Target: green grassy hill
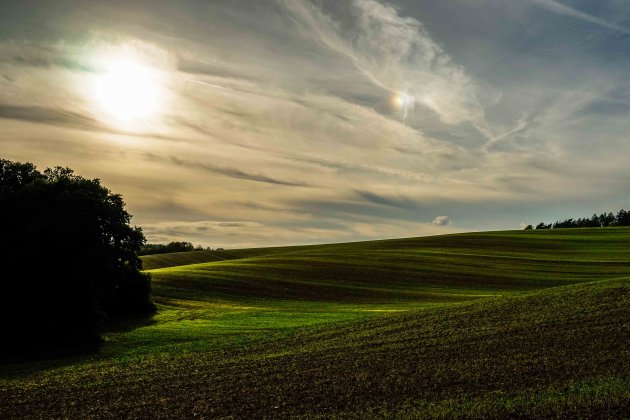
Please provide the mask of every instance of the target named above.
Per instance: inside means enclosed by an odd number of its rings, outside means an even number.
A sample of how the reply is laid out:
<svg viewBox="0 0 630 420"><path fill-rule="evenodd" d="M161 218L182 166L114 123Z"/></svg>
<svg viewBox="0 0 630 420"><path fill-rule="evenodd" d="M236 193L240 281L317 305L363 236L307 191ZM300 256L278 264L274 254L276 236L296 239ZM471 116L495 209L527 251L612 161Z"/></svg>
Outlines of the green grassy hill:
<svg viewBox="0 0 630 420"><path fill-rule="evenodd" d="M302 314L312 308L337 314L347 311L349 317L357 311L396 310L461 301L499 295L510 295L536 289L630 275L630 254L626 251L630 240L630 229L612 229L568 230L494 232L301 247L236 250L230 259L208 263L169 267L152 271L156 301L173 306L195 302L220 303L226 307L247 307L249 311L271 307L276 314L280 309ZM161 257L174 264L173 257L183 258L182 253Z"/></svg>
<svg viewBox="0 0 630 420"><path fill-rule="evenodd" d="M121 326L107 334L101 353L47 361L2 366L0 385L0 417L192 417L195 413L208 417L238 417L339 416L360 418L389 416L418 417L539 417L568 416L617 418L630 415L630 228L494 232L344 244L228 251L220 258L203 253L151 256L153 271L155 299L161 309L152 320Z"/></svg>
<svg viewBox="0 0 630 420"><path fill-rule="evenodd" d="M229 250L196 251L149 255L142 256L143 266L144 270L151 270L161 268L202 263L230 260L264 255L282 252L286 250L295 249L304 247L271 247L269 248L241 249Z"/></svg>

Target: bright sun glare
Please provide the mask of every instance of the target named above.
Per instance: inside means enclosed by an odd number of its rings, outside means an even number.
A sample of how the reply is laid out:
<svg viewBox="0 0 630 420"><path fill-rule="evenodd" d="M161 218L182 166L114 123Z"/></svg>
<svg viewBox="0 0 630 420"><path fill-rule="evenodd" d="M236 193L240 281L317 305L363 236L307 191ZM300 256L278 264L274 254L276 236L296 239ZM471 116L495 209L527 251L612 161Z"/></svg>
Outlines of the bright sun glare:
<svg viewBox="0 0 630 420"><path fill-rule="evenodd" d="M94 99L108 122L127 128L133 128L141 123L145 123L158 114L163 101L162 88L158 71L142 62L139 58L132 54L128 53L100 57L99 64L101 71L94 81L93 91Z"/></svg>

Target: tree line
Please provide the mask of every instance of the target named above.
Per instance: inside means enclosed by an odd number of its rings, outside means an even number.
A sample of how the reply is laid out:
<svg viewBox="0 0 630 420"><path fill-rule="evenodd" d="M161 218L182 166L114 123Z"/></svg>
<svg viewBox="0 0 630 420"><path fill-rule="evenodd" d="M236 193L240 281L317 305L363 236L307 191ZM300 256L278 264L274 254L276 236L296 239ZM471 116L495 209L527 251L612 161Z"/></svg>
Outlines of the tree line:
<svg viewBox="0 0 630 420"><path fill-rule="evenodd" d="M190 242L180 242L174 241L167 244L144 244L139 251L139 255L148 255L169 253L178 252L203 251L210 251L213 249L209 247L203 247L200 245L195 246Z"/></svg>
<svg viewBox="0 0 630 420"><path fill-rule="evenodd" d="M543 222L540 223L535 226L529 225L525 228L526 230L535 229L547 229L570 228L599 227L630 226L630 212L622 209L614 215L612 212L606 213L594 214L589 218L579 218L575 219L571 218L547 224Z"/></svg>

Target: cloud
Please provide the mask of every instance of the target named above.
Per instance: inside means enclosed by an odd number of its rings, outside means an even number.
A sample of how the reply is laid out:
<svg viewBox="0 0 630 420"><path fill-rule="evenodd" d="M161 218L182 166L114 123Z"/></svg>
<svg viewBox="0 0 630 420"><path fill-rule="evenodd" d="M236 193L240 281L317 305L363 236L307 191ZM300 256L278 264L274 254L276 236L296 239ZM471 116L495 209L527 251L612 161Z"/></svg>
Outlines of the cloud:
<svg viewBox="0 0 630 420"><path fill-rule="evenodd" d="M105 130L106 128L99 122L89 117L83 115L76 112L39 106L23 106L4 104L0 104L0 118L22 120L37 123L59 125L75 128L93 130Z"/></svg>
<svg viewBox="0 0 630 420"><path fill-rule="evenodd" d="M586 82L578 88L570 90L546 89L542 90L528 89L516 89L515 93L522 96L526 90L530 104L526 107L531 109L520 115L513 124L500 134L488 140L484 147L488 151L499 151L518 150L522 152L528 149L528 153L535 153L541 156L562 153L560 137L565 137L560 134L554 134L557 130L565 131L567 126L579 124L582 115L597 109L597 104L593 109L593 104L602 103L612 91L619 91L619 86L611 82L598 80L590 82Z"/></svg>
<svg viewBox="0 0 630 420"><path fill-rule="evenodd" d="M360 190L356 190L355 192L360 198L365 200L371 203L386 206L405 209L417 207L417 203L413 200L407 197L401 196L387 196L368 191Z"/></svg>
<svg viewBox="0 0 630 420"><path fill-rule="evenodd" d="M204 246L232 248L242 248L266 246L314 244L323 243L346 242L358 237L369 239L407 237L460 231L446 226L436 226L425 223L403 222L398 221L394 223L373 220L359 221L361 220L345 221L342 229L338 223L326 221L319 221L313 224L296 224L284 225L270 224L248 221L217 221L206 220L194 222L187 222L179 221L148 224L143 225L143 230L149 242L154 243L167 243L173 241L187 241Z"/></svg>
<svg viewBox="0 0 630 420"><path fill-rule="evenodd" d="M403 95L401 106L408 114L416 103L435 112L445 123L456 124L466 121L472 122L483 132L487 131L482 108L477 98L478 86L462 67L455 64L447 53L435 42L421 23L413 18L400 16L394 8L374 0L350 0L341 2L336 0L284 0L287 7L305 27L309 29L313 38L350 59L353 63L372 83L393 95Z"/></svg>
<svg viewBox="0 0 630 420"><path fill-rule="evenodd" d="M596 27L588 42L581 41L585 24L557 1L513 2L477 1L416 2L405 0L272 0L265 2L170 2L162 0L141 12L129 2L84 1L81 22L51 6L25 10L22 19L15 19L14 32L0 41L0 149L7 158L49 166L72 166L82 175L101 178L107 187L123 194L136 223L151 231L150 241L188 240L210 246L239 247L342 241L444 233L464 229L514 228L521 220L542 219L543 212L573 206L617 209L619 198L627 195L629 132L627 78L629 37ZM132 133L116 132L91 95L90 85L99 74L89 60L106 50L127 45L168 77L168 101L159 120ZM625 9L621 0L608 2L600 9L623 23ZM554 13L572 16L567 25L558 25L558 19L542 19L533 10L555 17ZM412 97L397 104L391 102L395 93ZM32 13L46 26L34 27ZM488 216L488 204L497 210Z"/></svg>
<svg viewBox="0 0 630 420"><path fill-rule="evenodd" d="M204 221L193 222L176 221L143 225L143 230L149 242L158 243L164 243L172 241L189 241L207 246L216 246L232 248L241 248L259 246L271 246L285 244L299 244L300 240L295 240L297 235L302 236L302 242L307 241L314 243L328 242L336 236L341 236L347 234L339 230L300 226L286 227L271 225L250 221Z"/></svg>
<svg viewBox="0 0 630 420"><path fill-rule="evenodd" d="M630 86L623 87L617 86L602 94L600 97L595 98L590 102L584 106L578 114L581 116L598 115L604 118L611 117L624 117L630 114Z"/></svg>
<svg viewBox="0 0 630 420"><path fill-rule="evenodd" d="M603 27L626 34L630 34L630 28L603 20L599 18L583 12L559 2L555 0L530 0L530 1L558 14L575 18L584 21L592 23L597 25Z"/></svg>
<svg viewBox="0 0 630 420"><path fill-rule="evenodd" d="M440 226L445 226L452 225L452 223L449 218L448 216L438 216L433 219L432 224Z"/></svg>
<svg viewBox="0 0 630 420"><path fill-rule="evenodd" d="M80 130L112 134L134 137L141 137L173 141L181 139L161 134L154 132L137 132L121 130L105 124L93 118L82 113L60 108L52 108L43 106L31 105L24 106L4 104L0 103L0 119L6 119L22 121L38 124L56 126Z"/></svg>
<svg viewBox="0 0 630 420"><path fill-rule="evenodd" d="M214 76L244 80L255 80L252 76L227 64L218 62L211 62L200 60L184 59L186 58L178 60L177 65L177 70L194 75L203 75Z"/></svg>
<svg viewBox="0 0 630 420"><path fill-rule="evenodd" d="M254 231L263 226L259 223L248 221L238 221L234 222L218 221L201 221L193 222L177 221L175 222L166 222L143 225L143 230L149 242L158 243L165 243L173 241L188 241L199 242L203 241L205 246L208 238L211 237L215 240L222 240L223 245L226 241L226 237L233 236L234 229Z"/></svg>
<svg viewBox="0 0 630 420"><path fill-rule="evenodd" d="M94 67L82 59L81 48L77 47L71 47L63 43L46 43L16 42L8 42L0 43L0 59L5 65L9 64L13 66L43 68L50 68L56 66L72 71L87 72L91 72L95 71Z"/></svg>
<svg viewBox="0 0 630 420"><path fill-rule="evenodd" d="M342 160L331 158L319 157L316 155L309 156L301 155L292 155L279 155L285 160L302 164L306 164L321 168L328 170L337 175L355 174L378 177L389 178L393 180L410 180L421 181L426 178L426 175L418 171L412 171L401 168L396 168L380 165L369 164L358 162L351 160ZM394 147L393 150L402 151L401 153L412 153L409 149Z"/></svg>
<svg viewBox="0 0 630 420"><path fill-rule="evenodd" d="M167 158L161 157L152 153L147 153L146 156L153 160L167 160L176 165L181 167L202 169L209 172L226 176L233 178L278 185L302 187L310 187L310 185L303 182L283 180L258 173L250 173L237 168L217 165L205 162L201 162L193 160L179 158L175 156L171 156Z"/></svg>

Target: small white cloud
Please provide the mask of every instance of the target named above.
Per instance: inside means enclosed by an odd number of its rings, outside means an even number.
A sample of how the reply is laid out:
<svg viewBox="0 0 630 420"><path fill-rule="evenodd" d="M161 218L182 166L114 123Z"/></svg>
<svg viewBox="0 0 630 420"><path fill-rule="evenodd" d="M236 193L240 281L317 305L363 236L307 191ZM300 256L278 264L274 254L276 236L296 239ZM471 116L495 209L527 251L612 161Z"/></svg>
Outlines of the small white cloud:
<svg viewBox="0 0 630 420"><path fill-rule="evenodd" d="M452 223L449 218L448 216L438 216L433 219L432 224L440 226L443 226L452 225Z"/></svg>

